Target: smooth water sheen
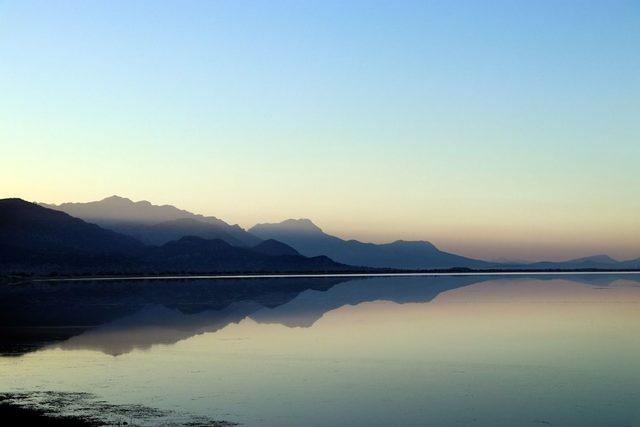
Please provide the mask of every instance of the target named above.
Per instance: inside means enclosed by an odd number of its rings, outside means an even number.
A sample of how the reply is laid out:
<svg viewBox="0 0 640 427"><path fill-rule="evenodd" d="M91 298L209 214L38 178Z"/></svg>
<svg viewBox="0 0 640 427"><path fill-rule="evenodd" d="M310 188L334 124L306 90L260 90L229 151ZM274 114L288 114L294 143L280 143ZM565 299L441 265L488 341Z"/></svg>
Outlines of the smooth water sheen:
<svg viewBox="0 0 640 427"><path fill-rule="evenodd" d="M86 392L113 405L134 404L173 412L178 422L192 416L259 426L414 425L443 426L640 426L640 275L498 276L289 279L253 279L224 282L212 280L129 283L69 282L10 285L0 291L5 355L0 360L0 392Z"/></svg>

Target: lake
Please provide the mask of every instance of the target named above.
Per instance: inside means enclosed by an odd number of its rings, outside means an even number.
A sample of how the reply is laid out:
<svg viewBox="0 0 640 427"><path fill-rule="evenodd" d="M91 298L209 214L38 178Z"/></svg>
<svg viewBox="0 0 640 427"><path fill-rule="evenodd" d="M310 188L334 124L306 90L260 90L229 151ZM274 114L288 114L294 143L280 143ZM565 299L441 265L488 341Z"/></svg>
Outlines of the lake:
<svg viewBox="0 0 640 427"><path fill-rule="evenodd" d="M419 426L640 426L640 274L516 275L473 276L357 277L104 281L31 282L0 286L0 393L11 393L16 402L59 412L97 418L112 424L126 422L138 425L181 424L272 426Z"/></svg>

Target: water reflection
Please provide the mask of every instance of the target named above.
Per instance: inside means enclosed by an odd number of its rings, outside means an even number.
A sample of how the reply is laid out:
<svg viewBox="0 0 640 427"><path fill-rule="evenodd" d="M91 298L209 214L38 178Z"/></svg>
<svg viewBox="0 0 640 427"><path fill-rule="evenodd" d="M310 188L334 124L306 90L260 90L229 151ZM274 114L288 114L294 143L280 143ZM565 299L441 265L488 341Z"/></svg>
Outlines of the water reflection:
<svg viewBox="0 0 640 427"><path fill-rule="evenodd" d="M640 425L640 275L582 276L413 277L409 278L275 280L233 282L186 282L123 284L36 284L4 294L15 303L32 299L36 319L79 328L53 343L17 358L0 358L0 390L33 390L88 391L114 404L131 403L255 425L323 425L476 425L483 426L560 425L565 426ZM25 327L14 321L13 328L38 326L33 320Z"/></svg>
<svg viewBox="0 0 640 427"><path fill-rule="evenodd" d="M274 307L286 303L305 290L325 290L344 280L335 278L308 279L192 280L109 281L37 282L0 286L0 353L17 355L35 350L53 341L63 341L87 331L113 323L117 329L119 324L134 328L138 316L144 324L152 328L155 322L159 328L172 329L183 332L176 340L204 331L211 331L230 322L239 320L260 307ZM141 349L154 343L154 335L139 334ZM158 343L173 342L159 339ZM130 349L136 347L134 341Z"/></svg>
<svg viewBox="0 0 640 427"><path fill-rule="evenodd" d="M147 349L156 344L172 344L195 335L217 331L230 324L249 318L259 323L280 324L289 327L310 327L326 313L344 306L376 301L387 301L400 304L429 302L444 292L481 283L510 283L498 293L505 298L504 291L515 292L515 296L526 296L528 288L522 285L528 279L542 283L559 280L555 275L530 277L490 276L451 276L343 279L339 278L212 280L195 280L87 282L39 282L16 285L2 289L0 297L0 324L5 332L0 346L7 354L18 354L35 350L52 342L61 341L59 348L97 350L115 356L137 349ZM613 283L625 283L629 286L640 286L640 277L633 275L576 275L560 277L564 281L588 285L590 289L610 288ZM535 290L557 299L568 287L536 286ZM488 298L490 288L484 287L480 296L471 290L465 294L470 296L470 302L479 302L476 298ZM569 291L572 298L577 297L573 288ZM517 287L510 286L514 280L521 284Z"/></svg>

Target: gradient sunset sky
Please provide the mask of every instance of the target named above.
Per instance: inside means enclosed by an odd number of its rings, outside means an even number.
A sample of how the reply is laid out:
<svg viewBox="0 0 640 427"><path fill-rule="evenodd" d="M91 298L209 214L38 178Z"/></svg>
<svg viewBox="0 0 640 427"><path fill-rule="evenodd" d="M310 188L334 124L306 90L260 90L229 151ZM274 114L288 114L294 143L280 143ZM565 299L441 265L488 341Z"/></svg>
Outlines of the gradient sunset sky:
<svg viewBox="0 0 640 427"><path fill-rule="evenodd" d="M169 204L245 226L307 216L329 233L369 241L424 238L444 249L480 258L559 259L603 253L622 259L640 257L640 2L636 1L173 1L0 1L0 196L55 203L97 200L113 194Z"/></svg>

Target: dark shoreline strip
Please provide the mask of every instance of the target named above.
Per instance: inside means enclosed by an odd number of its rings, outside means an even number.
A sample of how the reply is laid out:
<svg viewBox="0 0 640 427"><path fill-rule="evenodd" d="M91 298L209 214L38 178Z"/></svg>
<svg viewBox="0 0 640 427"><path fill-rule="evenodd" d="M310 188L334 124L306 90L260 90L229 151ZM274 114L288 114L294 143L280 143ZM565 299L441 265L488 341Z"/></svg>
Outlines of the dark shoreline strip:
<svg viewBox="0 0 640 427"><path fill-rule="evenodd" d="M31 425L46 426L91 427L102 425L102 424L94 420L71 416L61 416L50 413L42 409L28 407L12 402L4 396L0 395L0 418L4 425Z"/></svg>
<svg viewBox="0 0 640 427"><path fill-rule="evenodd" d="M561 270L557 271L549 270L538 270L490 271L485 270L481 271L445 271L366 273L306 273L244 274L235 274L165 275L117 276L85 276L29 278L25 278L24 282L47 282L70 281L111 281L134 280L168 280L187 279L191 280L200 279L255 279L278 278L333 278L350 277L354 278L363 277L418 277L441 276L494 276L559 275L629 275L640 274L639 270Z"/></svg>

